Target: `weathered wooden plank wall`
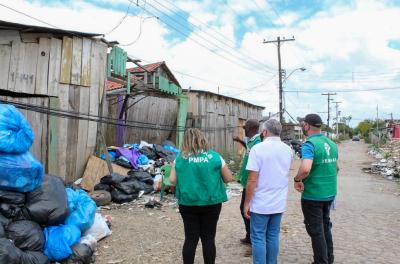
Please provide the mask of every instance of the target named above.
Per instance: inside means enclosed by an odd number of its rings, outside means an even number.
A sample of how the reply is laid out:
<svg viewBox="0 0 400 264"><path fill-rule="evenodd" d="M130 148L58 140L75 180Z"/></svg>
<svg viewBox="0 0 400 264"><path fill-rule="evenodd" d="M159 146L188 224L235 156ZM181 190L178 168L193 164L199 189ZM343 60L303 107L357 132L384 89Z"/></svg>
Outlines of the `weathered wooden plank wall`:
<svg viewBox="0 0 400 264"><path fill-rule="evenodd" d="M91 115L96 116L103 111L99 106L104 95L107 49L107 45L101 41L88 38L72 37L65 36L61 38L46 34L21 33L13 30L0 30L0 95L12 91L15 95L0 98L4 100L66 111L84 117ZM96 149L98 122L68 118L64 118L26 110L22 110L33 128L36 138L30 151L46 166L46 172L58 175L70 181L75 180L82 176L87 161Z"/></svg>
<svg viewBox="0 0 400 264"><path fill-rule="evenodd" d="M192 113L192 118L200 122L195 122L205 133L211 147L217 151L224 152L236 153L240 154L242 151L238 144L233 142L232 138L235 136L244 137L244 130L240 127L244 125L245 120L254 118L261 120L263 108L250 105L238 100L210 93L198 92L194 91L189 93L189 113Z"/></svg>
<svg viewBox="0 0 400 264"><path fill-rule="evenodd" d="M136 123L128 123L132 125L143 127L149 127L144 123L148 123L157 125L159 129L153 129L131 128L125 127L125 134L124 143L138 143L142 140L152 143L160 144L164 141L169 139L175 142L175 135L172 130L176 129L176 124L178 109L178 100L173 98L167 98L151 96L144 98L144 95L138 95L134 99L130 98L128 102L128 106L131 106L133 103L138 102L129 109L127 115L127 120L136 121ZM114 95L107 95L108 112L107 117L118 119L117 104L118 96ZM116 145L116 126L112 125L107 125L106 141L108 145Z"/></svg>

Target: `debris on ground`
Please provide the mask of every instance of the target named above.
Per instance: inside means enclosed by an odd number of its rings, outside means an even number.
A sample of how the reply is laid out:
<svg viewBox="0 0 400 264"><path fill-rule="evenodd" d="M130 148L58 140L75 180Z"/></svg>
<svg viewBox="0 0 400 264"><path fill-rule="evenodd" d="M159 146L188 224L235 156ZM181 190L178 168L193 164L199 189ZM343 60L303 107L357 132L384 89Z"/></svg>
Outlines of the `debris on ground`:
<svg viewBox="0 0 400 264"><path fill-rule="evenodd" d="M52 175L45 175L43 171L43 165L29 153L29 149L33 143L33 135L29 124L20 112L14 107L0 104L0 148L1 152L0 159L0 263L17 264L48 264L50 260L76 264L81 263L88 264L94 261L94 257L97 241L111 234L106 219L96 213L96 204L86 191L73 184L66 186L64 181L59 177Z"/></svg>
<svg viewBox="0 0 400 264"><path fill-rule="evenodd" d="M371 156L376 160L372 163L370 167L365 168L361 169L366 173L379 174L386 178L390 180L400 181L400 141L396 140L392 140L378 148L374 147L369 150L368 153Z"/></svg>

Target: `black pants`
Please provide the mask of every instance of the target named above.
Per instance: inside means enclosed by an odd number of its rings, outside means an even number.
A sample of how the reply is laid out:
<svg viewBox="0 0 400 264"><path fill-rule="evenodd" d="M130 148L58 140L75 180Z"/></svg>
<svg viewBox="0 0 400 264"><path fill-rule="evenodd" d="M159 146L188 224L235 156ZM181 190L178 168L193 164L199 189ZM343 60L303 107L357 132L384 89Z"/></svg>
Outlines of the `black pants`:
<svg viewBox="0 0 400 264"><path fill-rule="evenodd" d="M241 202L240 205L240 209L243 220L245 226L246 234L246 238L249 242L250 240L250 220L246 218L245 217L243 210L244 209L244 205L246 194L246 190L244 187L242 194Z"/></svg>
<svg viewBox="0 0 400 264"><path fill-rule="evenodd" d="M205 206L188 206L180 205L179 208L184 224L185 240L182 253L183 257L183 264L193 264L194 262L197 245L200 237L202 243L204 263L207 264L215 264L216 252L215 240L217 224L221 210L221 204L215 204L217 205Z"/></svg>
<svg viewBox="0 0 400 264"><path fill-rule="evenodd" d="M308 233L311 238L313 251L314 255L314 264L330 264L334 262L333 247L332 233L331 232L332 224L330 220L330 208L332 201L318 201L302 200L301 202L304 219L305 227Z"/></svg>

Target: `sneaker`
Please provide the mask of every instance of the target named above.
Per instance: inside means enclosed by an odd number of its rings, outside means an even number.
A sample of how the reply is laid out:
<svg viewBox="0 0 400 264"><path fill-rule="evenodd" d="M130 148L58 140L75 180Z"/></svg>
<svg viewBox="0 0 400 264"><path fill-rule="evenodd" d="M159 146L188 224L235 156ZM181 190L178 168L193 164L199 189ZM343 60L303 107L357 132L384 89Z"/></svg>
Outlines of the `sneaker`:
<svg viewBox="0 0 400 264"><path fill-rule="evenodd" d="M246 238L242 238L244 239L240 239L240 242L243 244L247 245L251 245L251 243L250 239Z"/></svg>

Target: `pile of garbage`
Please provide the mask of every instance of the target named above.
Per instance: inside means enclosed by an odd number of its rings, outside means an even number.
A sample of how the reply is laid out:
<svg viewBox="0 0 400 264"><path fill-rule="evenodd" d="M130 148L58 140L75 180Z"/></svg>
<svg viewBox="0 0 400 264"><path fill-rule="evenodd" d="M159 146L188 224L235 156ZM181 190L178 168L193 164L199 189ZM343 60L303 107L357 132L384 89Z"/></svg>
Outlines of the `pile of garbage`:
<svg viewBox="0 0 400 264"><path fill-rule="evenodd" d="M99 240L112 234L106 221L101 215L96 213L96 204L86 192L72 186L66 186L63 180L59 177L51 175L44 175L42 164L32 156L29 150L34 140L34 135L30 126L22 114L14 106L0 104L0 263L15 264L46 264L52 261L73 264L88 264L94 262L93 255Z"/></svg>
<svg viewBox="0 0 400 264"><path fill-rule="evenodd" d="M368 154L375 158L376 162L372 163L370 168L364 168L363 171L368 173L379 174L390 180L400 180L400 141L391 141L378 148L371 148L368 152Z"/></svg>
<svg viewBox="0 0 400 264"><path fill-rule="evenodd" d="M104 176L97 185L93 186L95 191L99 191L106 192L105 196L110 196L112 202L120 204L130 202L138 198L139 193L150 194L161 189L161 183L166 169L175 159L179 151L171 141L165 141L162 145L152 144L143 141L139 144L126 144L122 147L108 147L108 153L111 161L130 170L126 176L115 173ZM105 154L100 157L106 159Z"/></svg>

